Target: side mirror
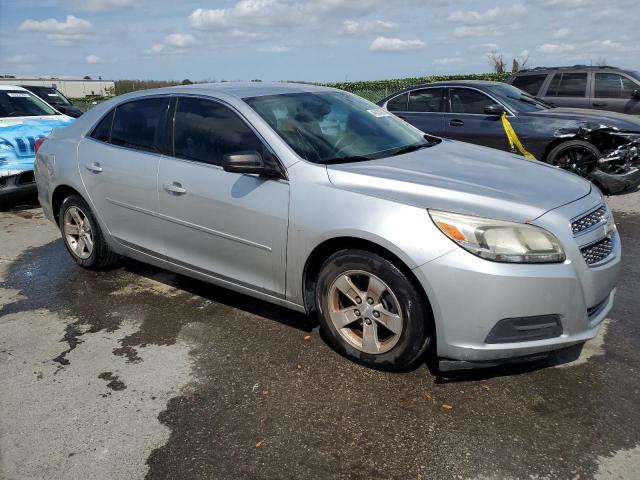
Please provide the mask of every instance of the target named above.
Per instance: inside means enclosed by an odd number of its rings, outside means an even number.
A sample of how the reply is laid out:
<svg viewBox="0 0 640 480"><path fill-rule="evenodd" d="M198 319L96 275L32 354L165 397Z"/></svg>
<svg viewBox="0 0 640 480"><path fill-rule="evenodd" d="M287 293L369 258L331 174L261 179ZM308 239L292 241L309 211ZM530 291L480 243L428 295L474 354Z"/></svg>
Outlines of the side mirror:
<svg viewBox="0 0 640 480"><path fill-rule="evenodd" d="M506 113L506 109L502 105L496 104L492 104L487 106L486 106L484 110L484 113L488 115L501 115L502 113Z"/></svg>
<svg viewBox="0 0 640 480"><path fill-rule="evenodd" d="M631 98L634 99L640 99L640 89L634 89L631 94Z"/></svg>
<svg viewBox="0 0 640 480"><path fill-rule="evenodd" d="M257 174L261 176L272 177L279 176L279 172L270 166L266 165L261 155L255 151L251 151L247 152L240 152L224 155L222 162L223 169L228 172L244 174Z"/></svg>

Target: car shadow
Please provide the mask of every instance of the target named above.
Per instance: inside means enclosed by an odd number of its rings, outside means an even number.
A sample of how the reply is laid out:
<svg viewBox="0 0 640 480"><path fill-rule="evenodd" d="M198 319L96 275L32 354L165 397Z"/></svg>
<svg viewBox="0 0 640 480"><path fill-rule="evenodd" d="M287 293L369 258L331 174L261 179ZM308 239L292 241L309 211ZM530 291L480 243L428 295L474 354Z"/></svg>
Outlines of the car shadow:
<svg viewBox="0 0 640 480"><path fill-rule="evenodd" d="M310 332L319 326L319 322L314 317L243 294L196 279L162 269L128 258L123 258L115 268L122 268L126 271L186 292L204 299L253 314L305 332Z"/></svg>

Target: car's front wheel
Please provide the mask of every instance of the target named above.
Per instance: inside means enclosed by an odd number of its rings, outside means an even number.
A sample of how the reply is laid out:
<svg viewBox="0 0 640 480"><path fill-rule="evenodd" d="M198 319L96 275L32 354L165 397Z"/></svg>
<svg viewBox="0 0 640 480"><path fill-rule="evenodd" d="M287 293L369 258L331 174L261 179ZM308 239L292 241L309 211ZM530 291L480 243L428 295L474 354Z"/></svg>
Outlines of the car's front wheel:
<svg viewBox="0 0 640 480"><path fill-rule="evenodd" d="M322 326L335 348L346 357L373 368L395 370L407 367L421 357L429 345L434 333L432 317L423 295L398 265L379 255L362 250L342 250L331 255L321 268L317 283L316 302Z"/></svg>
<svg viewBox="0 0 640 480"><path fill-rule="evenodd" d="M76 262L84 268L96 270L106 268L117 260L118 256L111 251L103 236L99 226L87 203L79 195L70 195L64 199L60 207L59 216L59 225L66 248Z"/></svg>

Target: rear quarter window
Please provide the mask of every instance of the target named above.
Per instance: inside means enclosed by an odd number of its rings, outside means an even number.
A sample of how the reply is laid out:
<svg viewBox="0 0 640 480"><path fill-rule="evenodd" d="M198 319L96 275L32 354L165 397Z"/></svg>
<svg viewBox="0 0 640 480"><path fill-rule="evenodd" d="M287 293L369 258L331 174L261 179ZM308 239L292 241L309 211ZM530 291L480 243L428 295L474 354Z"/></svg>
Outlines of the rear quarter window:
<svg viewBox="0 0 640 480"><path fill-rule="evenodd" d="M518 76L512 81L512 85L534 96L538 94L547 76L546 74L541 74L539 75L526 75Z"/></svg>
<svg viewBox="0 0 640 480"><path fill-rule="evenodd" d="M110 139L111 131L115 109L110 112L100 121L91 134L91 137L97 140L109 143Z"/></svg>
<svg viewBox="0 0 640 480"><path fill-rule="evenodd" d="M388 101L386 106L387 110L392 111L407 111L407 107L408 93L403 93L405 94L399 95Z"/></svg>

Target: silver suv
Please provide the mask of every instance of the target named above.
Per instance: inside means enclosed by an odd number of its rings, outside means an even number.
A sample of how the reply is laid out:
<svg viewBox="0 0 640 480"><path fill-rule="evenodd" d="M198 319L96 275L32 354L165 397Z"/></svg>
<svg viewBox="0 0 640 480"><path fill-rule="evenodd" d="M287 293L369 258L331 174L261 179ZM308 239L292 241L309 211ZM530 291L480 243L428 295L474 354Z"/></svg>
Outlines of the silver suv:
<svg viewBox="0 0 640 480"><path fill-rule="evenodd" d="M611 214L600 192L588 182L562 170L495 150L428 136L374 104L346 92L298 84L225 84L155 89L115 98L96 106L69 127L54 131L37 152L36 176L40 201L47 217L60 227L66 248L78 265L98 270L124 255L303 312L316 312L330 341L347 357L375 368L398 369L417 361L431 345L440 358L472 362L491 362L539 354L593 338L612 305L621 256L620 243Z"/></svg>

